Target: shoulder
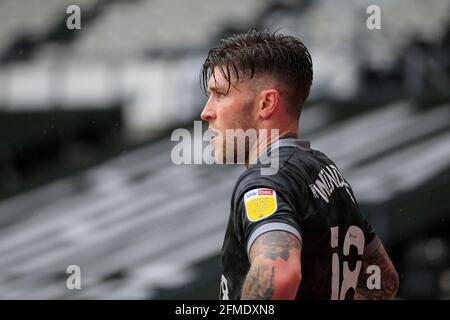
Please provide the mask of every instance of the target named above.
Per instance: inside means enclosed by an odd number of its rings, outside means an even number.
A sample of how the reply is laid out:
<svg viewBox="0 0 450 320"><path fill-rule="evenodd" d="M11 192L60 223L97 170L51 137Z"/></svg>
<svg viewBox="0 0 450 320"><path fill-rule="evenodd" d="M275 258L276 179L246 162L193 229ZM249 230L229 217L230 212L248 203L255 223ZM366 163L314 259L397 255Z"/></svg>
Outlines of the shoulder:
<svg viewBox="0 0 450 320"><path fill-rule="evenodd" d="M237 179L234 190L234 195L238 198L250 190L261 187L265 188L269 188L277 190L283 185L288 183L288 178L285 173L284 170L285 163L283 163L274 174L264 174L264 171L261 170L268 166L260 164L257 164L251 167L241 174L239 178Z"/></svg>
<svg viewBox="0 0 450 320"><path fill-rule="evenodd" d="M264 169L274 164L262 164L260 163L253 165L241 174L237 180L234 189L233 196L235 201L243 197L249 191L260 188L265 188L272 189L282 194L291 193L288 191L296 186L300 186L305 180L302 175L302 166L297 160L293 161L296 156L297 152L296 148L284 148L280 151L280 155L277 170L273 173L269 174L265 174Z"/></svg>

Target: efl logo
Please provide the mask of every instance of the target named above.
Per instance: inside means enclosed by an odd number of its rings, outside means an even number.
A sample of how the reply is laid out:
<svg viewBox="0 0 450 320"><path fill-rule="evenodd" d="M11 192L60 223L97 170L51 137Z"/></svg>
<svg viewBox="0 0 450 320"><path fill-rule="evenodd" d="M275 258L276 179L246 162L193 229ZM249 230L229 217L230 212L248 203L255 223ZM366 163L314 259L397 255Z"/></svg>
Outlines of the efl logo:
<svg viewBox="0 0 450 320"><path fill-rule="evenodd" d="M277 208L276 191L266 188L256 189L250 191L246 193L244 198L245 200L244 204L246 210L246 214L249 221L254 222L261 220L270 216L276 212Z"/></svg>
<svg viewBox="0 0 450 320"><path fill-rule="evenodd" d="M268 195L272 196L273 194L273 190L267 189L260 189L258 192L259 195Z"/></svg>

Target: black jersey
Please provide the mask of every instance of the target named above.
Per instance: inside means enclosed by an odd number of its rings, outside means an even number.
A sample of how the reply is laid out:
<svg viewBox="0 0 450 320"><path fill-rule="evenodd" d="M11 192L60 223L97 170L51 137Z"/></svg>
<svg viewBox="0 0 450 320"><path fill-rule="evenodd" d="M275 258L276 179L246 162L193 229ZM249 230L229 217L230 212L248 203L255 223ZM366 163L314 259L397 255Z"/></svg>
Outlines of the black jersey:
<svg viewBox="0 0 450 320"><path fill-rule="evenodd" d="M302 244L301 262L302 266L302 279L296 299L352 299L359 275L362 264L363 251L374 250L380 242L372 227L361 213L351 187L343 177L334 163L322 153L311 149L308 141L290 138L280 139L279 156L279 168L275 175L261 175L261 168L266 165L259 163L252 166L239 177L232 193L230 216L223 244L221 257L222 273L220 288L220 299L240 299L243 282L250 266L248 258L251 246L258 236L271 230L284 230L298 237Z"/></svg>

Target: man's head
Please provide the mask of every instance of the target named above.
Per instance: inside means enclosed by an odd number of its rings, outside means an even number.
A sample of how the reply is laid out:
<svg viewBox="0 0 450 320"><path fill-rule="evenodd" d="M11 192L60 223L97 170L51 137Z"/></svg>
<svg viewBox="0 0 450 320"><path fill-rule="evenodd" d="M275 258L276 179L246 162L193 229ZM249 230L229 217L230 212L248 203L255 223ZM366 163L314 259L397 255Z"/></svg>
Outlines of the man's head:
<svg viewBox="0 0 450 320"><path fill-rule="evenodd" d="M225 157L226 144L231 142L226 140L226 129L261 130L279 129L281 134L288 132L297 132L299 116L309 92L312 81L312 61L308 51L301 41L293 37L280 34L252 31L245 34L235 35L229 38L221 40L218 46L210 50L201 70L202 88L210 96L201 115L202 120L209 122L209 127L215 136L220 135L225 138L219 143L212 141L215 148L216 160Z"/></svg>

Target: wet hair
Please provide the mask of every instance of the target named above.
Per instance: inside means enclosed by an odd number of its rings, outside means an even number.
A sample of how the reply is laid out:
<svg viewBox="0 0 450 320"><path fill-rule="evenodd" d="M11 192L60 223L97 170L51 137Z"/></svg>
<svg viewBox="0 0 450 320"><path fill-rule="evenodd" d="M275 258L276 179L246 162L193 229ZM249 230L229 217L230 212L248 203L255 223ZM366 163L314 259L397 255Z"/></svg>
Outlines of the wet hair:
<svg viewBox="0 0 450 320"><path fill-rule="evenodd" d="M268 75L277 81L280 85L280 93L287 101L287 111L299 116L305 101L308 97L313 78L312 59L305 45L295 37L281 34L271 33L264 31L251 30L245 34L237 34L219 41L218 45L210 50L206 59L202 66L200 78L202 90L206 95L210 77L214 75L213 71L216 66L228 83L228 91L233 85L231 76L232 72L237 82L247 76L250 80L256 75Z"/></svg>

